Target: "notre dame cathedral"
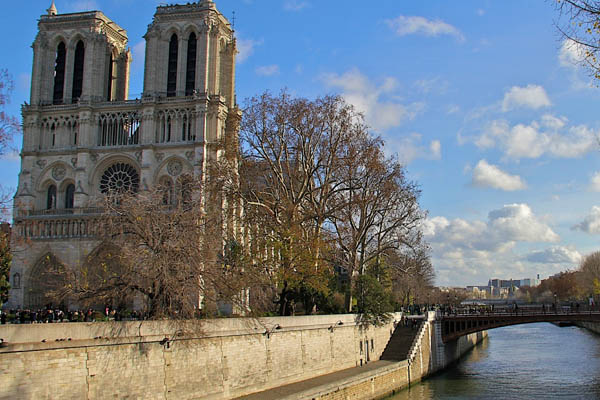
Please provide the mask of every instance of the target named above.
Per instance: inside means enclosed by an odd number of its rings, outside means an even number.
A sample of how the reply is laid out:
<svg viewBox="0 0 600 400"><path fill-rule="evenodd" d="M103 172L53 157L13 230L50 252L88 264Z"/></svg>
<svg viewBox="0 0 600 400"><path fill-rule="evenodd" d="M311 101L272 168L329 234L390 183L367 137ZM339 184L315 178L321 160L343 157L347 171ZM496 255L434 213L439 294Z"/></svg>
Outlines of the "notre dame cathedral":
<svg viewBox="0 0 600 400"><path fill-rule="evenodd" d="M13 259L10 276L11 288L8 308L37 308L46 305L45 293L32 278L39 275L46 260L54 260L68 266L75 266L99 250L100 244L94 234L94 223L103 213L96 207L100 198L113 189L143 191L159 184L172 187L181 174L190 174L202 180L211 161L226 156L227 147L217 146L220 141L237 140L237 129L240 113L235 103L235 62L236 46L231 25L211 0L202 0L184 5L159 6L145 36L146 44L143 94L140 99L128 100L129 70L132 59L126 31L99 11L60 14L54 4L39 18L38 33L33 44L33 66L30 103L22 107L23 133L22 159L17 192L14 198Z"/></svg>

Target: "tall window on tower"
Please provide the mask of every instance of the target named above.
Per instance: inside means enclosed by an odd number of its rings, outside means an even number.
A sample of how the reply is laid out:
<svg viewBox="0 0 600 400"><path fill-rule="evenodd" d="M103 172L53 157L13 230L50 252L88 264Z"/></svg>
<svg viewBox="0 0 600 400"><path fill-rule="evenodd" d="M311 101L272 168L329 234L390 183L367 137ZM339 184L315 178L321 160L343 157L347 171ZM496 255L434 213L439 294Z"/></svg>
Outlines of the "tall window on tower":
<svg viewBox="0 0 600 400"><path fill-rule="evenodd" d="M65 73L66 51L66 47L64 42L60 42L57 48L55 65L54 78L53 104L60 104L63 102L64 84Z"/></svg>
<svg viewBox="0 0 600 400"><path fill-rule="evenodd" d="M195 33L192 32L189 37L188 43L187 54L186 79L185 95L190 97L193 93L195 88L195 78L197 46L197 41Z"/></svg>
<svg viewBox="0 0 600 400"><path fill-rule="evenodd" d="M57 193L55 185L50 185L47 190L47 198L46 207L48 210L57 208L56 207L56 197Z"/></svg>
<svg viewBox="0 0 600 400"><path fill-rule="evenodd" d="M168 71L167 82L167 97L172 97L176 96L177 78L177 71L178 49L178 38L176 34L172 34L169 45Z"/></svg>
<svg viewBox="0 0 600 400"><path fill-rule="evenodd" d="M70 183L67 187L65 191L65 209L72 209L74 206L74 198L75 188L74 184Z"/></svg>
<svg viewBox="0 0 600 400"><path fill-rule="evenodd" d="M84 62L85 50L83 42L81 40L77 43L75 51L74 68L73 77L72 98L72 102L75 103L81 97L83 84Z"/></svg>
<svg viewBox="0 0 600 400"><path fill-rule="evenodd" d="M117 69L116 60L115 56L111 52L109 60L109 66L108 64L109 69L108 76L107 101L111 101L115 100L116 96L114 95L116 87L116 79L117 79L116 75Z"/></svg>

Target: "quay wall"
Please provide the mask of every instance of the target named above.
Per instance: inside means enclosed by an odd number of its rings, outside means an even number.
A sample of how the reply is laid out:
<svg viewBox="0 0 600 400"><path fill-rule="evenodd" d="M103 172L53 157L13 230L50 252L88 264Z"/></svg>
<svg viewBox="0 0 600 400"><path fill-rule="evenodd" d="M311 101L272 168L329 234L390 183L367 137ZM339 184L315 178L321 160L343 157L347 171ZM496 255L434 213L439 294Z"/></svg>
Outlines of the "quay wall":
<svg viewBox="0 0 600 400"><path fill-rule="evenodd" d="M379 399L400 391L430 375L446 368L457 361L476 345L487 338L487 330L463 336L451 342L443 344L441 334L441 323L436 323L434 313L429 313L426 323L422 326L415 339L408 359L382 368L322 387L314 388L298 394L292 398L299 400L307 399L334 400L359 399L364 400Z"/></svg>
<svg viewBox="0 0 600 400"><path fill-rule="evenodd" d="M598 322L578 321L574 323L576 324L574 325L585 328L595 333L600 334L600 323Z"/></svg>
<svg viewBox="0 0 600 400"><path fill-rule="evenodd" d="M250 319L244 318L172 323L163 321L5 325L0 325L0 399L94 399L117 398L172 399L202 398L207 399L227 399L299 381L378 360L394 330L394 323L402 317L398 312L392 321L380 327L365 326L352 315L330 315ZM419 356L426 360L428 348L424 346Z"/></svg>

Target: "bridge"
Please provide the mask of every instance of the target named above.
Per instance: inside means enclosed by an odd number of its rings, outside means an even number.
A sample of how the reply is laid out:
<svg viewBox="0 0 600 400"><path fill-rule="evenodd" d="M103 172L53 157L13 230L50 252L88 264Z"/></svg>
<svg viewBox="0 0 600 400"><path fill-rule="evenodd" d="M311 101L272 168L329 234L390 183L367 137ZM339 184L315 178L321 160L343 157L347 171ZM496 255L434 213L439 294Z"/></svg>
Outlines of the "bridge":
<svg viewBox="0 0 600 400"><path fill-rule="evenodd" d="M500 327L522 324L543 322L558 323L568 323L581 321L600 322L600 311L580 311L582 312L568 310L564 311L544 311L540 309L525 309L523 310L507 310L500 312L485 312L458 314L445 315L438 317L442 325L442 341L446 343L468 334Z"/></svg>

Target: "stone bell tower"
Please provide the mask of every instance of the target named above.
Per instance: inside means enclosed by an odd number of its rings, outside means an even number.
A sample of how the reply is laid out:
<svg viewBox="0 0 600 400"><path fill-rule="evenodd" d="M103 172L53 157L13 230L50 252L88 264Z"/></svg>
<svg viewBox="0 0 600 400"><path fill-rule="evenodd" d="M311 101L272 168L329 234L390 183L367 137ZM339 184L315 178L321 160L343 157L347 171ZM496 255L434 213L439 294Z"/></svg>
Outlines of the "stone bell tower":
<svg viewBox="0 0 600 400"><path fill-rule="evenodd" d="M48 304L46 281L41 279L49 261L74 268L83 265L88 257L101 257L104 251L95 232L104 211L97 207L112 190L147 191L159 185L175 192L185 174L205 181L212 162L225 158L236 163L240 112L235 103L235 41L230 24L211 0L203 0L188 4L159 6L145 36L146 48L144 90L141 99L128 100L129 70L131 59L126 32L100 11L60 14L53 2L38 22L38 33L33 44L33 66L30 104L22 105L23 141L18 189L14 199L13 247L15 251L11 271L12 285L8 307L38 308ZM227 219L238 209L226 199L220 198L221 202L215 209L228 210ZM235 218L226 221L222 218L228 233L235 231ZM165 196L171 202L176 195Z"/></svg>
<svg viewBox="0 0 600 400"><path fill-rule="evenodd" d="M128 84L131 53L126 47L128 39L125 31L99 11L59 15L53 1L47 15L41 16L38 26L39 32L33 44L34 55L31 90L31 105L68 104L84 101L103 101L126 100L128 96Z"/></svg>

